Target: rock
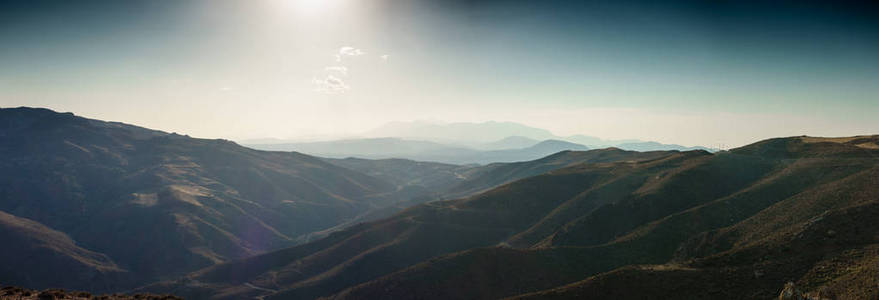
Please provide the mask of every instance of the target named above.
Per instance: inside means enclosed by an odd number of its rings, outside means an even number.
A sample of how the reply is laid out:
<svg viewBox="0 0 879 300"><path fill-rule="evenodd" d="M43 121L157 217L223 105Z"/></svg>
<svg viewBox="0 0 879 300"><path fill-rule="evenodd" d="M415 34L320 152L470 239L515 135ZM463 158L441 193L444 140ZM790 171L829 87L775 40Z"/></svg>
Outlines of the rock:
<svg viewBox="0 0 879 300"><path fill-rule="evenodd" d="M804 299L802 292L798 290L793 282L786 283L784 288L781 292L778 298L780 300L800 300Z"/></svg>

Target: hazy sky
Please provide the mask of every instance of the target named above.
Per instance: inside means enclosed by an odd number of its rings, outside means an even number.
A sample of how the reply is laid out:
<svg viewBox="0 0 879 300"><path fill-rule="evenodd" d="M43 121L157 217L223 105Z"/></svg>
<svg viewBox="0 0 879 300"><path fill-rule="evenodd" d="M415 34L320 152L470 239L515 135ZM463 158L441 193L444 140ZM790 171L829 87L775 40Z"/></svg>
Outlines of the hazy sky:
<svg viewBox="0 0 879 300"><path fill-rule="evenodd" d="M624 1L298 0L184 1L176 0L78 1L0 1L0 106L39 106L100 119L119 121L202 137L239 139L268 137L287 138L317 135L353 135L392 121L422 120L461 121L510 121L547 129L558 135L584 134L606 138L634 138L689 145L740 145L768 137L806 134L832 136L879 133L879 6L850 1Z"/></svg>

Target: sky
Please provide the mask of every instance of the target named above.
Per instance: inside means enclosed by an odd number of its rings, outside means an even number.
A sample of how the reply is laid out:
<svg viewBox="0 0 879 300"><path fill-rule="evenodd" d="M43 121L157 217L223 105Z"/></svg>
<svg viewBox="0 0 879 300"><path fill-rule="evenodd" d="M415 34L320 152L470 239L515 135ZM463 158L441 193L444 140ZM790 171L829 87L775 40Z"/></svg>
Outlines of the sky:
<svg viewBox="0 0 879 300"><path fill-rule="evenodd" d="M33 106L200 137L233 139L325 137L350 137L392 121L430 120L444 122L509 121L546 129L560 136L581 134L610 139L638 139L689 145L742 145L770 137L799 135L836 136L879 134L879 6L866 1L659 1L339 0L202 0L58 1L0 1L0 107Z"/></svg>

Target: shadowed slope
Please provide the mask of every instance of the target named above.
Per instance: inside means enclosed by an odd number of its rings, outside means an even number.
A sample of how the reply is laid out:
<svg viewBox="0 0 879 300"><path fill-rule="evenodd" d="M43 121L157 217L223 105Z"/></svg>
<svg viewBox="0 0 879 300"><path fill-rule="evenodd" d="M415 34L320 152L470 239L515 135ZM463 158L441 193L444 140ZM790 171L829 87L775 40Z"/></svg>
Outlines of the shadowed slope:
<svg viewBox="0 0 879 300"><path fill-rule="evenodd" d="M0 282L37 288L60 287L66 288L101 289L120 285L131 278L130 274L118 267L110 258L105 255L81 248L66 235L31 220L17 217L0 211L0 239L3 243L0 259ZM29 276L20 276L24 272ZM63 268L64 272L57 272Z"/></svg>
<svg viewBox="0 0 879 300"><path fill-rule="evenodd" d="M251 270L250 264L269 266L258 275L236 284L217 275L220 270L228 270L228 266L220 266L191 275L188 279L151 286L146 290L168 292L183 295L210 293L219 289L221 294L231 298L254 293L274 293L247 288L248 284L270 290L278 290L276 298L309 298L326 295L342 289L389 273L435 256L471 248L495 245L518 232L527 229L555 207L596 184L612 179L615 175L610 171L616 168L622 170L636 169L637 160L646 156L709 155L705 153L680 154L675 152L645 154L612 149L590 151L586 153L568 152L558 154L534 166L542 166L548 161L565 161L558 158L577 156L600 158L610 161L617 159L631 162L599 164L572 171L559 171L527 178L466 199L432 202L411 208L391 218L361 225L334 234L327 238L334 241L306 252L292 251L285 262L278 261L273 254L256 257L243 266L233 262L236 268ZM275 264L263 263L262 260L272 260Z"/></svg>
<svg viewBox="0 0 879 300"><path fill-rule="evenodd" d="M825 265L860 266L853 270L836 267L834 272L843 274L823 277L828 289L847 291L869 288L868 280L856 280L850 285L834 279L870 275L875 231L859 229L857 234L844 239L829 240L823 237L831 229L837 237L839 231L868 227L875 212L870 203L876 201L877 153L869 148L844 144L808 144L796 137L759 143L727 153L682 160L679 166L636 184L619 179L597 186L573 199L587 204L590 193L597 193L605 204L596 209L591 205L566 202L568 209L555 211L536 226L513 237L512 245L526 246L553 227L560 229L530 250L475 249L444 256L354 287L338 294L333 298L358 299L363 297L440 299L448 297L473 299L506 297L569 283L581 278L590 278L581 283L528 296L535 297L642 299L648 297L740 299L774 297L787 280L798 280L809 289L818 289L809 274ZM685 254L677 254L686 264L626 268L599 275L617 268L634 264L662 264L673 260L679 247L687 248L691 237L701 241L699 233L736 224L756 224L774 229L746 229L755 237L765 236L764 232L782 232L780 223L793 225L784 236L690 262ZM824 210L840 208L824 227L804 231L803 226ZM762 216L781 218L784 222L748 221ZM547 220L565 215L568 223ZM573 210L585 213L584 217L571 218ZM607 192L629 186L630 192ZM717 245L700 247L720 251ZM733 245L737 242L720 242L719 245ZM672 156L660 160L673 161Z"/></svg>
<svg viewBox="0 0 879 300"><path fill-rule="evenodd" d="M398 189L397 193L410 199L349 221L349 225L390 216L406 208L428 201L468 197L516 180L584 163L617 161L622 160L635 161L661 157L669 152L640 152L626 151L613 148L592 151L562 151L534 161L507 163L495 163L484 166L472 165L461 166L399 159L371 160L351 158L343 159L327 159L329 162L379 178L384 179L397 185ZM315 234L312 238L322 236Z"/></svg>
<svg viewBox="0 0 879 300"><path fill-rule="evenodd" d="M675 264L652 266L628 267L595 276L573 284L522 296L517 299L642 299L646 294L659 298L722 299L764 299L776 297L786 281L796 281L800 287L812 295L832 299L874 299L879 296L879 287L875 286L879 278L879 270L876 263L879 259L879 232L873 223L879 216L879 203L873 202L846 208L827 211L821 219L815 219L797 224L756 244L732 249L710 257Z"/></svg>
<svg viewBox="0 0 879 300"><path fill-rule="evenodd" d="M86 248L106 254L122 268L130 271L141 281L175 276L218 263L296 244L299 236L332 227L373 209L394 202L394 187L387 182L298 153L265 152L245 148L229 141L198 139L155 131L124 124L97 121L43 109L18 108L0 110L0 167L0 209L44 224L67 234Z"/></svg>

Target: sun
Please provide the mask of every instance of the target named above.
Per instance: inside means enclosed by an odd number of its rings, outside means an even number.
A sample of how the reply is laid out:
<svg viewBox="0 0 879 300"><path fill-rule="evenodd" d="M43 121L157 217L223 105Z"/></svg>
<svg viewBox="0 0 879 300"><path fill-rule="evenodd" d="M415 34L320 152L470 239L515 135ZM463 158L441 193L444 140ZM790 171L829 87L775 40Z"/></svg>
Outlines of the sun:
<svg viewBox="0 0 879 300"><path fill-rule="evenodd" d="M339 4L340 0L284 0L290 8L294 9L297 13L309 15L318 15L330 11Z"/></svg>
<svg viewBox="0 0 879 300"><path fill-rule="evenodd" d="M352 4L359 0L266 0L269 5L267 6L272 14L277 14L286 18L294 19L298 21L315 22L328 21L336 17L350 14L356 6Z"/></svg>
<svg viewBox="0 0 879 300"><path fill-rule="evenodd" d="M296 2L296 6L302 10L313 11L318 11L327 8L333 0L290 0Z"/></svg>

